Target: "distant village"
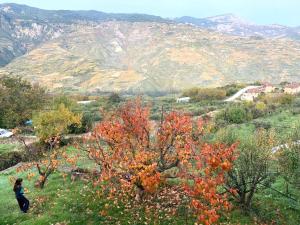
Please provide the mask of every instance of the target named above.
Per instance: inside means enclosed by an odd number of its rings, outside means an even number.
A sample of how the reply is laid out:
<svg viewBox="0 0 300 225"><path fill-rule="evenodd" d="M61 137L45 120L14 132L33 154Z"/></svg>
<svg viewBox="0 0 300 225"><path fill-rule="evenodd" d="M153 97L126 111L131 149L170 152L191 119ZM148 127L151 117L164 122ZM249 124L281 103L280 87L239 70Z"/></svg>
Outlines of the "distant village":
<svg viewBox="0 0 300 225"><path fill-rule="evenodd" d="M300 83L293 83L287 84L284 86L275 86L270 83L263 83L263 85L261 86L249 89L244 93L241 96L241 100L244 101L253 101L260 95L266 93L278 92L282 92L288 94L294 95L298 93L300 93Z"/></svg>
<svg viewBox="0 0 300 225"><path fill-rule="evenodd" d="M300 83L295 83L297 82L290 83L283 85L276 85L276 86L270 83L266 82L258 86L248 86L244 88L237 93L233 96L227 99L224 100L228 102L240 100L243 101L253 101L261 95L264 94L276 92L277 93L284 93L292 95L296 95L296 94L300 93ZM191 97L180 97L182 98L177 98L176 102L179 103L187 103L191 101Z"/></svg>

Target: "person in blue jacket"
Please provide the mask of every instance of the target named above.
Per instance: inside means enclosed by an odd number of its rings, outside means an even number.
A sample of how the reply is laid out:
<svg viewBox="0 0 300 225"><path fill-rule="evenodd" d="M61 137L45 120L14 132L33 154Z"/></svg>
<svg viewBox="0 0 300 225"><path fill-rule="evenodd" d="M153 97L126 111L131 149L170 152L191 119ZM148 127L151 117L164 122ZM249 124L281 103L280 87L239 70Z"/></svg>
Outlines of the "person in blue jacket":
<svg viewBox="0 0 300 225"><path fill-rule="evenodd" d="M15 183L13 190L15 193L16 198L18 202L20 208L22 212L27 213L27 212L29 208L29 201L24 195L24 188L22 186L23 179L19 178L18 178Z"/></svg>

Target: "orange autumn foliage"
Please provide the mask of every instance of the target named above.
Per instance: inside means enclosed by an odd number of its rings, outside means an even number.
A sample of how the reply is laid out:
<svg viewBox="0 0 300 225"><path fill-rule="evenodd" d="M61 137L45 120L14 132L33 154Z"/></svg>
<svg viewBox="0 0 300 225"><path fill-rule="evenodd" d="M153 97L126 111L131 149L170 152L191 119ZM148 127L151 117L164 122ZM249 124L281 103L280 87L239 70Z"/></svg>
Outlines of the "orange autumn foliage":
<svg viewBox="0 0 300 225"><path fill-rule="evenodd" d="M177 178L191 202L191 206L197 215L198 221L204 224L212 224L216 222L220 216L220 212L231 209L226 194L219 192L224 183L226 173L230 170L235 159L234 155L235 145L231 146L205 144L202 139L205 129L205 122L201 120L195 122L191 116L185 113L177 112L172 112L164 114L160 122L154 125L149 118L149 107L143 107L140 99L126 103L116 111L107 115L94 129L91 135L86 141L87 146L86 150L90 158L94 160L100 166L100 175L95 184L105 184L112 193L117 191L118 189L137 190L150 194L159 191L159 187L165 184L170 177L168 171L175 170L175 175L171 178Z"/></svg>

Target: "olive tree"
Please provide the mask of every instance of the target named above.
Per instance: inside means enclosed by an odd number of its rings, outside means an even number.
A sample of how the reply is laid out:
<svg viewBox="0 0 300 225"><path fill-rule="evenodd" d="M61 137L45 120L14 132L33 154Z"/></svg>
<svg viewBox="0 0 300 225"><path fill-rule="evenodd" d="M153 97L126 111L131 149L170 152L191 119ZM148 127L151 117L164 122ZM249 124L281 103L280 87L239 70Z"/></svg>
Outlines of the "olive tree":
<svg viewBox="0 0 300 225"><path fill-rule="evenodd" d="M272 130L268 131L261 129L256 130L253 135L250 135L246 137L240 137L236 132L232 130L224 130L219 133L219 137L223 142L232 143L239 141L238 152L238 157L234 164L233 169L228 174L226 182L226 188L232 195L236 201L240 204L243 209L248 210L251 206L252 201L255 194L259 188L264 188L269 186L273 180L273 174L271 170L272 154L272 147L276 145L276 141L275 132Z"/></svg>

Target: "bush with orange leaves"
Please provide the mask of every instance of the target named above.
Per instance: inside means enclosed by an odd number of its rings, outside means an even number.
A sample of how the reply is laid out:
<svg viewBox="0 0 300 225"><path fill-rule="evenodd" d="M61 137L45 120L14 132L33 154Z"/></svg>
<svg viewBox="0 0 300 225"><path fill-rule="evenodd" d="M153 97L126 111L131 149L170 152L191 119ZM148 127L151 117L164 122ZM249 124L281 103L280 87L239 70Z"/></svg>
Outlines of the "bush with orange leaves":
<svg viewBox="0 0 300 225"><path fill-rule="evenodd" d="M123 189L135 191L138 200L142 201L144 196L154 194L171 178L177 178L177 185L182 186L200 223L213 224L218 220L221 211L231 209L226 195L221 188L225 181L225 175L230 170L235 159L234 155L236 146L213 145L205 144L202 139L206 124L201 120L194 122L190 115L178 112L162 113L161 121L156 124L149 120L149 107L142 106L141 99L129 101L114 112L107 114L103 121L96 125L90 137L87 138L85 150L92 159L99 165L100 174L94 184L102 185L112 192Z"/></svg>

